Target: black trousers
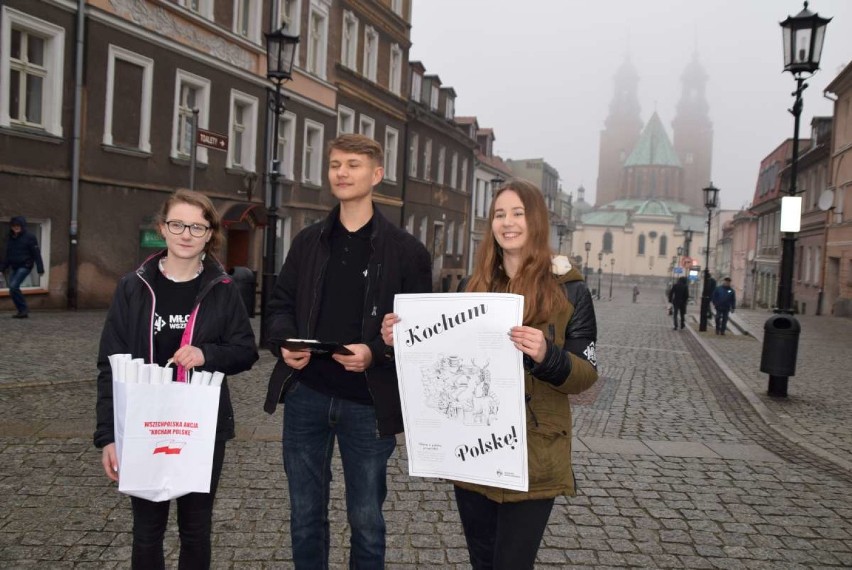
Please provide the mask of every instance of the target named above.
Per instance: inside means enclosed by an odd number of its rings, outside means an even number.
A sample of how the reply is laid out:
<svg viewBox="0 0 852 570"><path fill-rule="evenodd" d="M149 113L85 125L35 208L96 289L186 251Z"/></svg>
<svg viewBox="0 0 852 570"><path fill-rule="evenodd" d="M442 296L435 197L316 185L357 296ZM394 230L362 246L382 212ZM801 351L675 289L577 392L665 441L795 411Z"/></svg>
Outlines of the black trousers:
<svg viewBox="0 0 852 570"><path fill-rule="evenodd" d="M555 499L532 500L514 503L497 503L478 493L455 487L456 500L466 540L473 570L495 569L516 570L533 569L537 552L540 545Z"/></svg>
<svg viewBox="0 0 852 570"><path fill-rule="evenodd" d="M180 543L179 570L209 569L211 561L211 538L213 505L219 480L223 466L226 440L215 442L210 493L191 493L176 499ZM133 516L133 539L131 563L133 569L144 570L159 570L165 568L163 545L171 501L154 502L139 498L131 497Z"/></svg>
<svg viewBox="0 0 852 570"><path fill-rule="evenodd" d="M672 311L674 328L678 328L678 317L680 321L680 328L684 328L685 322L686 304L682 305L672 304L673 309Z"/></svg>

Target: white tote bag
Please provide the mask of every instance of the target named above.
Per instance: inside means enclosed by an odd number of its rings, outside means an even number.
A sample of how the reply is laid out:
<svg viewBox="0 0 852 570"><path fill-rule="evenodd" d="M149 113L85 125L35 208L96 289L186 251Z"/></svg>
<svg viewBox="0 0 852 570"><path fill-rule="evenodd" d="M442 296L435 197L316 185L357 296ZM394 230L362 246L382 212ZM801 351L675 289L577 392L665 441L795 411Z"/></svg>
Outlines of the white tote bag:
<svg viewBox="0 0 852 570"><path fill-rule="evenodd" d="M161 384L114 381L113 385L114 419L117 457L119 464L119 492L153 501L165 501L193 492L209 492L221 386L169 381Z"/></svg>

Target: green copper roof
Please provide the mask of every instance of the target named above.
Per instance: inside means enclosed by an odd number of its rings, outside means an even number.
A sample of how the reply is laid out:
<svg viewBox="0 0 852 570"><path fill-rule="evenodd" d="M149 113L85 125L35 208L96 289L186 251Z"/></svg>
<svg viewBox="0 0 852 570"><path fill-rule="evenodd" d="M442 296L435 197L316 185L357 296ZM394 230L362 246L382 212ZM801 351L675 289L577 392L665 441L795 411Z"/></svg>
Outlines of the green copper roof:
<svg viewBox="0 0 852 570"><path fill-rule="evenodd" d="M580 213L580 220L583 225L623 227L634 217L648 216L670 218L675 222L679 219L678 227L683 229L690 228L700 233L704 231L703 229L706 219L701 214L696 214L690 206L672 200L642 199L622 199L610 202L587 212Z"/></svg>
<svg viewBox="0 0 852 570"><path fill-rule="evenodd" d="M629 219L628 212L623 210L620 211L616 210L612 211L606 210L596 210L583 215L581 220L584 225L622 227L626 225Z"/></svg>
<svg viewBox="0 0 852 570"><path fill-rule="evenodd" d="M625 166L645 166L656 165L677 167L681 165L662 124L655 111L645 127L635 148L625 162Z"/></svg>

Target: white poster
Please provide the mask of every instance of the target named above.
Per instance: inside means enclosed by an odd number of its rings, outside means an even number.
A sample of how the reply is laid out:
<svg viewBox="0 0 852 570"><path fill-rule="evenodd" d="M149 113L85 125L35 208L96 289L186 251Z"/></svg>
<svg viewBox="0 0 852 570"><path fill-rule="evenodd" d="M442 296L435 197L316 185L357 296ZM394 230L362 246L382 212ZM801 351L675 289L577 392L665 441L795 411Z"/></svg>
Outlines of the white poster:
<svg viewBox="0 0 852 570"><path fill-rule="evenodd" d="M394 328L394 348L405 427L405 433L410 475L443 478L523 491L528 491L523 354L513 346L509 336L510 328L522 324L523 297L515 294L463 293L459 294L400 294L395 296L394 312L402 319Z"/></svg>

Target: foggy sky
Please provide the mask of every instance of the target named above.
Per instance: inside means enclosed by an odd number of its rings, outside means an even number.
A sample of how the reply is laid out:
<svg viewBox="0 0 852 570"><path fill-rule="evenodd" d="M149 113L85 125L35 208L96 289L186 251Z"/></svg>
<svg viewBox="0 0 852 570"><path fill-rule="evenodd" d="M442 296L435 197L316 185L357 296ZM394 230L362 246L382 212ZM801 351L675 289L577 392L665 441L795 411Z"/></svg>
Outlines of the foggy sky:
<svg viewBox="0 0 852 570"><path fill-rule="evenodd" d="M681 89L680 75L696 50L708 76L707 97L714 129L712 181L719 189L723 209L738 209L752 201L760 160L793 134L793 116L787 111L792 105L795 82L791 74L783 72L781 20L802 10L802 1L782 0L474 0L414 0L410 59L422 61L428 74L439 74L443 85L456 89L456 115L477 115L480 126L496 129L495 151L504 158L544 158L559 171L563 190L573 193L581 183L586 189L586 200L594 204L600 134L613 96L613 74L628 54L640 78L638 89L643 123L656 109L669 135ZM808 9L833 19L828 25L820 68L805 91L800 137L809 138L811 117L832 115L834 105L822 95L825 88L852 58L852 0L813 0Z"/></svg>

